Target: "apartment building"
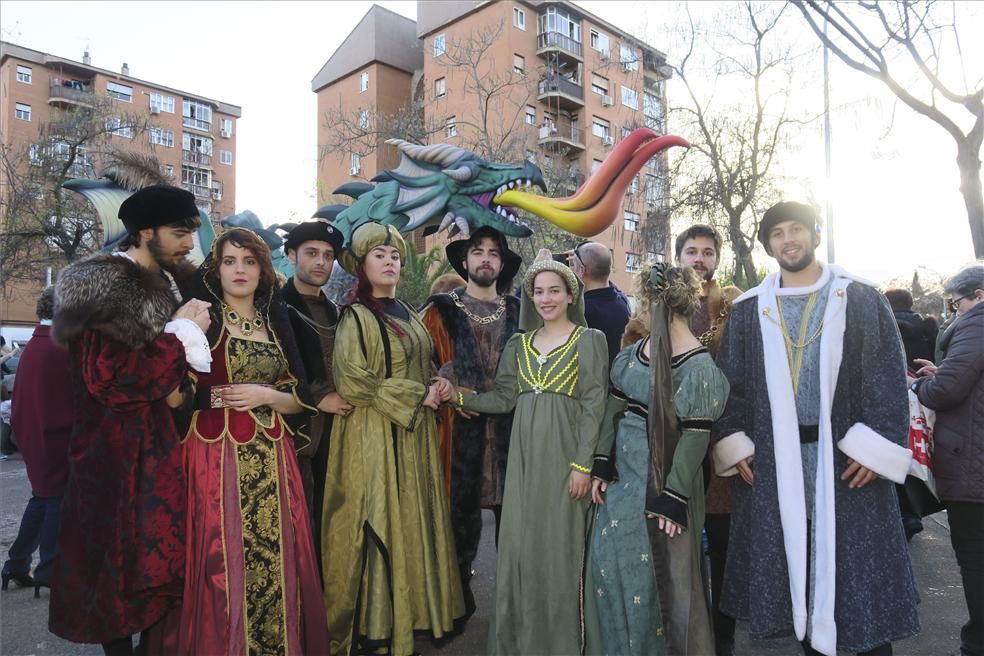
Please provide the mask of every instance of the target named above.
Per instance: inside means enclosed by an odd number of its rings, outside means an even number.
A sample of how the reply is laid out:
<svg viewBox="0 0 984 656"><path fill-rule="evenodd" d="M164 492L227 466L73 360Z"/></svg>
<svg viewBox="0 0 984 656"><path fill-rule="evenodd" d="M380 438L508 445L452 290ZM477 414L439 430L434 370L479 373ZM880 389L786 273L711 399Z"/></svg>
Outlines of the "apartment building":
<svg viewBox="0 0 984 656"><path fill-rule="evenodd" d="M431 142L446 142L474 150L477 143L490 146L519 162L524 156L540 166L552 195L569 195L593 173L618 141L638 126L647 126L663 134L666 116L664 82L670 76L663 53L571 2L514 0L480 1L422 1L417 2L417 22L400 19L401 42L407 42L410 27L422 53L404 64L408 93L401 106L419 108ZM644 230L647 218L662 207L665 187L665 156L652 159L632 183L622 205L618 222L594 239L608 245L613 254L615 284L631 292L635 273L655 256L653 232ZM327 63L345 56L352 57L345 75L317 77L312 89L331 103L349 102L351 107L363 107L351 88L362 70L378 63L366 48L356 58L349 37ZM373 168L363 156L359 171L351 153L333 153L342 166L319 166L319 182L329 191L343 182L372 175L395 162L384 150ZM334 129L319 112L319 136ZM437 234L426 239L426 247L443 244L445 237ZM374 5L360 26L386 11ZM346 154L353 166L344 168Z"/></svg>
<svg viewBox="0 0 984 656"><path fill-rule="evenodd" d="M57 119L66 110L73 107L92 107L99 97L111 97L122 115L147 117L149 129L137 135L121 119L110 117L108 121L118 121L110 137L111 146L124 150L154 154L173 183L194 192L198 204L215 222L235 212L236 122L242 113L238 106L135 77L124 62L118 72L93 66L88 52L78 61L0 41L0 139L5 147L28 153L22 165L30 166L40 148L51 148L55 156L64 145L55 136L46 144L38 143L41 127ZM11 290L6 298L0 299L0 324L34 323L34 300L38 289ZM98 174L83 155L78 167L78 177L94 177Z"/></svg>

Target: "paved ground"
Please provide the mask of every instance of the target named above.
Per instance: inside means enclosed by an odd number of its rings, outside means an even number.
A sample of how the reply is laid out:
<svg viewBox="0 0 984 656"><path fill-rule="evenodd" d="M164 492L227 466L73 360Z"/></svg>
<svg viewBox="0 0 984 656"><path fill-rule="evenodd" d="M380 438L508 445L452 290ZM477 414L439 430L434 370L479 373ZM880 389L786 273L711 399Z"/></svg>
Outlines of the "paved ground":
<svg viewBox="0 0 984 656"><path fill-rule="evenodd" d="M967 620L959 576L949 542L949 531L944 513L925 519L926 530L913 539L910 550L922 601L921 612L923 630L921 635L895 645L895 656L959 656L959 627ZM73 644L58 639L47 631L47 592L42 590L41 599L34 599L32 590L18 589L12 583L10 590L0 594L0 656L46 655L51 656L97 655L103 652L98 646ZM464 634L439 650L423 642L418 645L422 654L432 656L476 656L484 653L489 627L489 615L493 596L495 554L493 540L494 528L491 514L486 512L484 537L476 567L474 587L479 609ZM22 511L30 493L23 464L17 455L9 460L0 463L0 559L5 559L7 551L16 534ZM739 627L736 653L740 656L794 656L802 652L794 641L751 642Z"/></svg>

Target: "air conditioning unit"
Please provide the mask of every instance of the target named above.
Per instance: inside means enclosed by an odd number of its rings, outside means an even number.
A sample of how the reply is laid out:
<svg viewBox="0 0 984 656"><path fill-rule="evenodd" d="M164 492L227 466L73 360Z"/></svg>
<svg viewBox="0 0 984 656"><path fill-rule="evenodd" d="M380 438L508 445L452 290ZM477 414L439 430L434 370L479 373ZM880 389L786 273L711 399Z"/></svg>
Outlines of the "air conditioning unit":
<svg viewBox="0 0 984 656"><path fill-rule="evenodd" d="M352 167L350 170L350 175L358 175L360 172L360 167Z"/></svg>
<svg viewBox="0 0 984 656"><path fill-rule="evenodd" d="M155 104L150 106L150 113L154 115L157 115L161 113L161 108L160 106Z"/></svg>
<svg viewBox="0 0 984 656"><path fill-rule="evenodd" d="M609 95L604 95L602 98L602 105L606 107L610 107L613 106L613 100L611 96Z"/></svg>
<svg viewBox="0 0 984 656"><path fill-rule="evenodd" d="M231 130L221 129L220 132L220 136L223 138L230 138L231 136Z"/></svg>
<svg viewBox="0 0 984 656"><path fill-rule="evenodd" d="M613 146L615 142L613 137L611 136L604 136L602 139L604 145L607 146Z"/></svg>

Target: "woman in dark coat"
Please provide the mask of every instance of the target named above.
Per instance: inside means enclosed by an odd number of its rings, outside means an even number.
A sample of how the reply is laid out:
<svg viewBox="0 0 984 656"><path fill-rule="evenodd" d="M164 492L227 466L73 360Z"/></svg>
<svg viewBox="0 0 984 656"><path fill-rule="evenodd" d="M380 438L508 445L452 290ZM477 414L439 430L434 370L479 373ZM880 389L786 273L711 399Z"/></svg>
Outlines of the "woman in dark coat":
<svg viewBox="0 0 984 656"><path fill-rule="evenodd" d="M943 288L950 306L958 315L951 328L947 354L938 367L925 360L917 360L923 367L918 373L925 375L912 385L922 404L936 412L933 461L938 493L946 507L951 531L951 541L961 573L970 618L961 631L961 653L976 656L984 655L984 265L975 265L963 269L947 281Z"/></svg>

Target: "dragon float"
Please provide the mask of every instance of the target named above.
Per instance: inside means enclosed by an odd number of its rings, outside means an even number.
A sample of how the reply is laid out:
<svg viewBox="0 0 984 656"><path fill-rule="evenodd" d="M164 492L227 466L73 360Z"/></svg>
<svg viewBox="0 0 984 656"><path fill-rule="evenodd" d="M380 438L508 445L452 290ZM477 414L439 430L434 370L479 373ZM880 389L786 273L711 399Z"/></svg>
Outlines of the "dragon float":
<svg viewBox="0 0 984 656"><path fill-rule="evenodd" d="M401 157L398 167L382 171L369 183L355 182L342 185L333 193L354 199L351 204L329 204L318 209L313 217L328 220L343 233L347 246L356 227L371 221L396 226L402 232L422 230L425 235L445 230L452 236L467 236L477 228L489 226L511 237L527 237L533 232L517 212L523 209L566 231L585 238L596 236L613 223L626 190L647 161L671 146L690 147L685 139L672 135L659 135L647 128L638 128L622 139L600 166L573 195L557 198L532 193L534 187L547 191L541 170L531 162L515 165L487 162L471 152L449 144L416 145L396 138L386 141L397 148ZM129 174L119 166L103 172L99 180L75 179L67 181L64 186L87 197L97 209L104 233L104 250L112 250L126 232L117 216L119 205L139 187L160 182ZM289 276L292 272L281 248L283 241L278 232L288 230L295 225L287 223L264 227L254 213L247 211L222 219L222 226L248 227L259 233L272 249L277 270ZM202 211L202 225L197 234L195 249L188 258L200 264L216 235L206 215Z"/></svg>

